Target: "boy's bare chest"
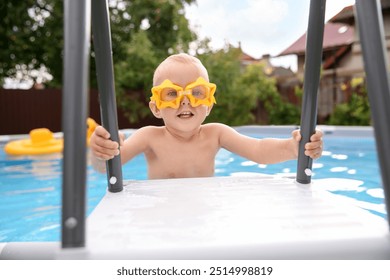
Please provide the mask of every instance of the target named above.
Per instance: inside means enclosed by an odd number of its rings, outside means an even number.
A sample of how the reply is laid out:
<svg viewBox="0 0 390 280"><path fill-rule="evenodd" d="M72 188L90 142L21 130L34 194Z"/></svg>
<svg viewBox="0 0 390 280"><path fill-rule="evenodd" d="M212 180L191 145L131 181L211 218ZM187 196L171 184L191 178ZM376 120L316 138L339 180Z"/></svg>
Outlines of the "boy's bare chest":
<svg viewBox="0 0 390 280"><path fill-rule="evenodd" d="M215 155L218 149L217 145L216 145L210 141L194 141L187 143L171 143L162 147L155 151L156 156L161 159L171 162L171 161L185 163L191 161L214 160Z"/></svg>
<svg viewBox="0 0 390 280"><path fill-rule="evenodd" d="M177 177L189 177L212 176L214 171L214 166L215 156L219 148L217 143L213 143L213 141L192 141L187 143L179 143L171 142L167 144L160 143L154 147L154 150L147 158L152 173L160 173L159 177L168 177L172 178Z"/></svg>

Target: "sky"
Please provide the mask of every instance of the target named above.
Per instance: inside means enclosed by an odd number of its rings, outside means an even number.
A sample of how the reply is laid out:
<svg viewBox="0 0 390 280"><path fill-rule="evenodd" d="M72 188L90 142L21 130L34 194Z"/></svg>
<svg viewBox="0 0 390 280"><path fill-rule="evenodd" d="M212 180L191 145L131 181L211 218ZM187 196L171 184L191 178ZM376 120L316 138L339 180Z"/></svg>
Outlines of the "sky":
<svg viewBox="0 0 390 280"><path fill-rule="evenodd" d="M186 7L186 16L189 20L191 28L197 33L200 38L207 37L211 39L211 47L215 49L221 49L227 42L237 47L240 43L243 51L255 58L261 58L263 54L270 54L273 58L287 48L306 32L307 28L310 3L310 0L208 0L197 0L197 4L193 4ZM327 21L347 6L353 5L356 0L326 0L326 8L325 21ZM296 71L296 57L295 55L272 59L272 64L289 67Z"/></svg>

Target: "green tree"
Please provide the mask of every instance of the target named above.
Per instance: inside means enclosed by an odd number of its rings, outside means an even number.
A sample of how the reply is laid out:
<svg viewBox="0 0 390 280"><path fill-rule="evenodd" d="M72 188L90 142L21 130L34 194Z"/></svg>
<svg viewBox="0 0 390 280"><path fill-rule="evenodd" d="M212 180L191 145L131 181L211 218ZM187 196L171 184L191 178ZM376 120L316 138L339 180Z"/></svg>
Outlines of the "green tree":
<svg viewBox="0 0 390 280"><path fill-rule="evenodd" d="M117 102L118 107L122 108L125 113L125 116L129 119L131 123L136 123L141 119L151 115L149 108L147 105L149 100L153 74L155 68L159 61L156 57L153 51L153 47L147 36L145 31L139 29L138 33L133 36L133 39L130 43L126 44L126 54L123 61L117 62L115 65Z"/></svg>
<svg viewBox="0 0 390 280"><path fill-rule="evenodd" d="M54 83L61 79L62 73L62 60L61 56L63 41L62 13L63 13L62 1L28 0L18 0L14 1L8 0L0 4L0 16L1 20L0 29L0 81L2 85L5 77L18 77L19 80L38 79L34 73L35 70L47 68L53 78Z"/></svg>
<svg viewBox="0 0 390 280"><path fill-rule="evenodd" d="M5 77L15 77L21 73L27 78L33 78L30 72L45 66L54 79L46 82L49 86L60 88L62 77L63 29L63 1L57 0L10 0L0 4L0 15L2 22L0 26L0 78L2 82ZM109 0L114 64L124 60L127 53L126 48L140 30L144 30L153 47L154 56L161 59L170 53L180 50L187 51L189 42L195 40L195 34L189 29L187 20L184 15L184 4L192 4L196 0ZM91 60L91 85L96 86L96 76L94 70L94 61Z"/></svg>
<svg viewBox="0 0 390 280"><path fill-rule="evenodd" d="M255 64L245 67L241 65L240 60L241 50L228 45L222 50L215 52L207 52L199 56L209 72L210 80L218 85L216 94L217 102L207 120L210 122L216 121L225 123L229 125L239 125L254 124L256 121L255 111L264 110L265 119L261 122L264 124L294 124L299 123L299 109L295 106L287 102L283 101L276 88L275 80L265 75L263 64Z"/></svg>
<svg viewBox="0 0 390 280"><path fill-rule="evenodd" d="M217 85L216 95L217 104L214 105L212 112L207 119L208 122L223 122L230 125L237 125L249 122L253 120L253 116L250 111L253 105L237 90L237 79L241 74L241 70L239 58L240 53L238 49L227 46L226 48L215 52L208 51L198 56L208 71L210 80Z"/></svg>
<svg viewBox="0 0 390 280"><path fill-rule="evenodd" d="M255 104L257 104L256 109L257 110L265 109L264 115L266 116L264 120L259 120L264 124L271 124L275 125L286 124L295 124L299 123L299 109L294 105L283 100L276 87L276 81L265 74L264 65L260 64L254 64L247 67L240 80L241 87L246 89L246 91L255 92L256 96Z"/></svg>
<svg viewBox="0 0 390 280"><path fill-rule="evenodd" d="M330 117L328 124L333 125L354 125L365 126L370 125L371 121L371 116L370 109L367 92L363 79L353 79L351 83L352 89L352 94L348 102L342 103L337 105L334 110Z"/></svg>

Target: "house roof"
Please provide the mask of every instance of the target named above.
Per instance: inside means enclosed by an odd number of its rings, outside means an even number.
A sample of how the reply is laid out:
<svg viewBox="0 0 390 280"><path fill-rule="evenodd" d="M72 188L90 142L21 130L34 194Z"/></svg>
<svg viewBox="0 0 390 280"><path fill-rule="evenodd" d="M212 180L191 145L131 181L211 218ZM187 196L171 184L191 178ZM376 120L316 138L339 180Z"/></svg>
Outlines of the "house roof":
<svg viewBox="0 0 390 280"><path fill-rule="evenodd" d="M348 6L346 7L333 17L329 20L329 22L338 23L343 23L351 25L354 25L355 18L354 15L354 6L352 5L353 6ZM381 7L383 12L389 12L390 8L390 0L381 0Z"/></svg>
<svg viewBox="0 0 390 280"><path fill-rule="evenodd" d="M279 78L282 78L295 76L295 73L290 69L292 68L287 68L279 66L274 66L273 69L272 76Z"/></svg>
<svg viewBox="0 0 390 280"><path fill-rule="evenodd" d="M324 27L323 50L332 49L338 47L352 44L354 39L354 27L339 23L335 23L327 22ZM290 46L277 56L282 56L292 54L304 54L306 49L306 32L296 41Z"/></svg>
<svg viewBox="0 0 390 280"><path fill-rule="evenodd" d="M248 53L241 52L240 59L242 61L256 61L258 60L253 57L247 54Z"/></svg>
<svg viewBox="0 0 390 280"><path fill-rule="evenodd" d="M328 21L325 25L324 30L324 34L323 49L325 50L335 48L337 47L350 46L353 42L355 20L354 15L354 5L343 8L338 14L337 14ZM290 46L279 54L278 56L293 54L300 55L305 53L306 41L306 33L296 41ZM382 13L390 13L390 0L381 0Z"/></svg>
<svg viewBox="0 0 390 280"><path fill-rule="evenodd" d="M354 6L348 6L344 8L337 14L330 19L329 22L336 23L342 23L350 25L354 25Z"/></svg>

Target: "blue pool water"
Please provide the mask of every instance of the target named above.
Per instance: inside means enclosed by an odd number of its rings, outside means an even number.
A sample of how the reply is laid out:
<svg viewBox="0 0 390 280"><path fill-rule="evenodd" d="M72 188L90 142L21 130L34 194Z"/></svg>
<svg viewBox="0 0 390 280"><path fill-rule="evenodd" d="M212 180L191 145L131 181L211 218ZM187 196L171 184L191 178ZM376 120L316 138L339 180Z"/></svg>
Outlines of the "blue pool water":
<svg viewBox="0 0 390 280"><path fill-rule="evenodd" d="M3 146L0 146L0 242L31 241L60 241L61 189L61 155L39 156L7 156L3 151ZM314 162L313 169L315 173L313 179L330 178L346 178L358 181L353 187L337 186L329 186L329 191L347 197L361 207L366 209L376 215L387 218L384 202L384 196L381 184L374 139L370 137L330 137L324 136L324 152L322 157ZM237 156L225 150L221 150L218 154L216 160L216 176L234 176L244 172L274 174L295 175L296 169L296 160L274 165L260 165ZM87 200L88 214L92 211L104 195L106 191L106 175L95 172L92 168L88 167L87 180L88 196ZM123 167L123 179L138 179L142 180L147 178L145 160L143 156L138 156ZM273 135L248 135L256 137L268 137Z"/></svg>

